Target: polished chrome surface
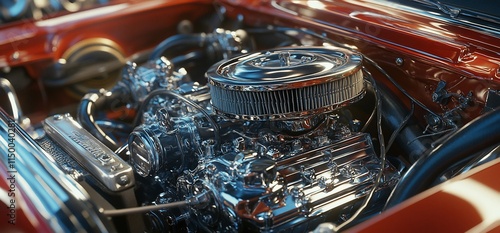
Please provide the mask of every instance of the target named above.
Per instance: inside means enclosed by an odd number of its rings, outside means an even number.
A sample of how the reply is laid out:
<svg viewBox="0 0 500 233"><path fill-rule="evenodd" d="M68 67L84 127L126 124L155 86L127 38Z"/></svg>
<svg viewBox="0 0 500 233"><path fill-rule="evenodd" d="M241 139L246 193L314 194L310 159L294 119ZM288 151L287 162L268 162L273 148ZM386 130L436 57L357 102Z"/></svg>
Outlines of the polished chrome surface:
<svg viewBox="0 0 500 233"><path fill-rule="evenodd" d="M333 220L344 214L348 216L365 197L373 186L377 175L382 170L384 174L380 185L376 192L379 198L386 196L399 177L399 173L390 164L381 169L381 160L376 156L369 134L353 133L332 116L312 129L305 131L303 129L277 132L260 122L234 122L218 121L222 136L221 148L213 148L212 138L198 135L192 136L195 131L200 132L201 122L192 121L191 117L173 117L169 126L162 131L156 124L142 126L135 130L143 135L132 134L129 143L136 141L138 149L131 148L131 154L140 154L138 161L145 160L147 165L133 166L138 174L160 181L165 191L152 204L165 204L175 201L181 201L188 196L206 195L209 200L189 208L189 210L181 209L179 214L198 219L199 223L209 228L227 232L260 231L258 232L281 231L288 229L310 229L309 223L327 216ZM153 212L149 214L166 218L179 218L179 216L165 216L165 212ZM146 134L145 129L157 129ZM295 136L287 135L288 132L301 135ZM154 152L154 146L163 148Z"/></svg>
<svg viewBox="0 0 500 233"><path fill-rule="evenodd" d="M346 209L352 208L355 203L363 199L372 185L375 177L380 168L380 161L375 155L368 135L361 134L349 136L341 140L309 150L297 146L295 152L287 153L282 148L273 151L279 154L259 155L250 151L231 152L199 164L197 172L178 178L182 185L187 185L192 182L196 184L202 184L200 190L211 192L213 196L213 205L218 205L222 211L199 209L192 210L200 217L207 214L217 217L229 225L226 229L243 231L235 222L245 223L251 226L248 230L264 232L279 231L303 227L309 222L326 215L334 216L344 214ZM398 177L392 168L386 168L384 181L384 185L391 185ZM188 177L198 177L192 181ZM211 225L208 220L204 224Z"/></svg>
<svg viewBox="0 0 500 233"><path fill-rule="evenodd" d="M212 72L227 64L235 70L215 78L214 73L209 73L210 96L206 92L206 88L186 83L176 88L151 91L141 107L142 122L129 136L128 145L131 163L136 174L147 180L146 184L139 184L137 188L148 194L156 193L157 197L142 205L160 205L184 201L186 197L203 196L208 200L185 208L150 211L148 216L155 225L157 231L184 231L183 224L190 230L208 229L221 232L250 231L267 232L297 229L312 230L310 223L326 218L340 222L345 221L340 216L352 214L375 185L376 176L382 171L384 175L376 191L377 197L374 201L383 200L399 177L399 173L390 165L383 167L380 159L376 156L369 134L357 133L334 110L338 107L362 97L364 92L363 74L361 70L361 57L346 50L328 48L303 47L281 49L268 53L264 52L227 60L213 66ZM266 107L263 98L252 98L263 102L252 102L253 107L264 106L259 114L248 112L237 117L234 111L221 111L217 101L231 101L237 98L217 92L217 88L224 91L242 93L272 93L278 91L296 91L304 96L285 96L281 99L269 99L283 105L290 104L289 111L276 110L271 106ZM293 102L299 98L310 99L312 105L295 108ZM161 192L155 187L162 187Z"/></svg>
<svg viewBox="0 0 500 233"><path fill-rule="evenodd" d="M243 55L223 61L212 66L207 73L209 79L209 83L213 86L219 86L225 89L239 91L270 91L287 89L291 89L329 82L345 78L356 73L361 69L362 57L361 55L342 48L330 47L290 47L288 48L281 48Z"/></svg>
<svg viewBox="0 0 500 233"><path fill-rule="evenodd" d="M56 164L52 157L48 154L17 124L7 116L4 112L0 110L0 150L7 152L10 143L15 144L15 152L11 153L0 153L1 162L8 170L8 172L13 172L16 178L15 182L19 189L16 194L21 195L21 189L26 197L34 204L37 211L43 216L54 232L73 232L78 231L101 232L107 232L106 226L108 221L100 218L97 208L90 202L88 194L70 177L64 174Z"/></svg>
<svg viewBox="0 0 500 233"><path fill-rule="evenodd" d="M496 107L499 75L497 49L499 31L494 20L485 25L481 18L470 22L463 9L454 8L433 0L412 0L432 7L419 9L416 3L405 7L401 1L370 0L360 1L290 1L220 0L227 15L212 15L206 19L210 29L206 30L185 20L179 26L180 35L154 51L150 61L141 66L131 63L125 68L122 81L111 90L86 95L82 121L97 125L105 114L111 127L114 120L123 120L132 127L86 128L100 139L117 138L107 146L123 144L118 152L130 165L124 173L117 172L115 167L126 166L123 160L113 167L119 158L88 135L65 115L47 119L46 129L57 145L61 145L74 157L90 171L82 173L62 163L57 163L61 169L85 186L105 216L127 215L128 227L138 222L128 220L144 219L151 232L308 232L321 222L333 222L319 227L317 231L341 231L382 211L387 195L396 183L403 184L408 191L420 186L419 182L407 183L398 173L424 169L405 169L419 157L426 157L427 149L435 144L464 146L455 140L444 141L443 134L476 117L484 104L486 109ZM450 161L481 148L475 145L467 152L442 154L447 163L428 162L426 168L449 168L444 175L466 172L479 164L498 158L498 146L478 155L473 161L451 165ZM194 80L204 83L203 73L207 65L226 58L208 71L208 85L190 82ZM247 29L249 33L214 28L222 25ZM370 84L366 100L350 105L364 97L364 81ZM118 101L126 112L118 117L114 110ZM425 131L417 125L425 120L429 126ZM16 51L11 57L16 61L24 56ZM75 221L74 215L86 213L77 209L68 219ZM120 195L127 204L112 203ZM136 176L134 188L128 183L131 176ZM191 30L209 32L190 36ZM452 193L471 199L467 192ZM242 42L246 37L253 45L248 47ZM253 48L267 49L259 53L252 53ZM487 133L479 141L494 138ZM424 171L423 178L436 177ZM305 45L322 45L326 47L299 47ZM463 133L466 139L477 133ZM98 178L107 188L95 181L92 176ZM112 217L118 227L121 219ZM54 213L70 214L64 209ZM372 140L377 140L380 146L372 145ZM57 152L50 152L57 162ZM415 103L421 108L413 112ZM140 217L132 213L146 213ZM174 56L168 61L163 56ZM386 147L384 138L390 139Z"/></svg>
<svg viewBox="0 0 500 233"><path fill-rule="evenodd" d="M207 72L212 100L212 105L217 112L236 119L257 120L295 118L300 118L331 111L342 105L355 100L364 93L363 73L361 69L362 59L360 55L341 48L297 47L299 48L284 48L246 55L227 60L215 65Z"/></svg>
<svg viewBox="0 0 500 233"><path fill-rule="evenodd" d="M225 30L221 28L217 28L213 35L217 39L215 39L219 44L223 50L223 59L227 59L237 54L249 52L246 44L246 40L248 40L247 32L241 29L234 31L229 30Z"/></svg>
<svg viewBox="0 0 500 233"><path fill-rule="evenodd" d="M143 125L137 128L130 134L128 143L129 145L130 157L129 161L137 174L144 177L157 175L168 163L168 168L177 170L185 168L185 161L189 160L187 157L197 144L199 137L195 123L188 117L173 119L169 127L158 119L158 122ZM187 141L188 143L183 143Z"/></svg>
<svg viewBox="0 0 500 233"><path fill-rule="evenodd" d="M92 136L89 132L85 130L68 114L64 115L55 115L44 120L44 127L48 136L59 143L63 149L67 152L96 178L111 191L120 191L134 186L135 181L132 168L111 150Z"/></svg>
<svg viewBox="0 0 500 233"><path fill-rule="evenodd" d="M4 91L7 95L12 111L13 117L15 122L19 124L22 124L23 119L23 115L17 96L13 87L10 82L6 79L2 78L0 78L0 85Z"/></svg>
<svg viewBox="0 0 500 233"><path fill-rule="evenodd" d="M158 60L150 61L140 66L132 62L128 62L123 69L122 78L119 85L122 85L129 90L130 95L136 103L144 100L149 93L156 89L160 88L171 89L176 88L182 84L183 77L186 75L185 70L175 70L171 62L164 57L160 57Z"/></svg>

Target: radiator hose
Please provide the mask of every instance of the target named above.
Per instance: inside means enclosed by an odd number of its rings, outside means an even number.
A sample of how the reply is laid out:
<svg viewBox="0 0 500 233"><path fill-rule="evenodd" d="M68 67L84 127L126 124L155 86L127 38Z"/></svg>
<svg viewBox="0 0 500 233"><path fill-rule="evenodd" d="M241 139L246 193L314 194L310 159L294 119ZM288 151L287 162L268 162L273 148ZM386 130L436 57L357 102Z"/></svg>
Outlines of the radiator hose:
<svg viewBox="0 0 500 233"><path fill-rule="evenodd" d="M496 109L473 120L450 136L439 146L425 154L413 164L394 189L386 204L386 209L396 205L413 196L429 188L436 179L441 174L453 165L466 157L500 143L500 109Z"/></svg>
<svg viewBox="0 0 500 233"><path fill-rule="evenodd" d="M77 119L84 129L88 131L99 140L112 150L116 150L119 146L117 142L106 134L99 126L96 122L96 112L100 110L110 109L125 105L129 100L129 96L127 89L120 85L116 85L111 91L109 91L102 89L96 92L87 93L82 99L79 106L77 110Z"/></svg>
<svg viewBox="0 0 500 233"><path fill-rule="evenodd" d="M169 37L163 41L158 45L155 48L150 56L150 60L156 60L161 57L165 55L164 53L168 53L172 54L179 53L191 48L202 48L206 46L209 41L208 37L204 34L180 34Z"/></svg>

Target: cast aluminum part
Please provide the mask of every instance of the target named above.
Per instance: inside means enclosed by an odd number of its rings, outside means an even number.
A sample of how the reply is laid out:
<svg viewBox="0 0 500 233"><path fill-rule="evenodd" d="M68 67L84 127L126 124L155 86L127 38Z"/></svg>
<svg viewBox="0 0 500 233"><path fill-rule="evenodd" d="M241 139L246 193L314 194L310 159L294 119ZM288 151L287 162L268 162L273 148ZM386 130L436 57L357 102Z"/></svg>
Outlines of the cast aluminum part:
<svg viewBox="0 0 500 233"><path fill-rule="evenodd" d="M47 135L55 141L59 143L63 149L106 187L112 191L121 191L134 186L135 182L132 167L119 157L112 151L79 125L69 114L64 115L56 115L45 119L43 123Z"/></svg>
<svg viewBox="0 0 500 233"><path fill-rule="evenodd" d="M246 231L272 232L290 230L301 232L312 229L322 221L342 222L359 206L376 182L380 182L376 191L378 198L384 199L400 175L391 165L381 168L381 160L376 156L369 134L354 132L341 122L333 111L363 97L364 90L360 56L346 50L334 48L302 47L277 49L269 53L255 53L224 61L212 67L208 74L212 106L206 104L209 99L197 99L205 89L198 87L187 93L178 88L172 91L202 105L198 110L191 108L172 108L172 103L183 105L169 98L149 103L148 110L149 120L135 129L129 138L130 161L136 173L146 178L152 178L161 183L164 190L152 204L164 204L174 201L182 201L185 197L206 194L211 201L174 211L158 211L148 214L158 231L168 231L163 225L175 226L184 221L188 225L201 225L201 229L210 229L223 232ZM383 169L383 180L377 181L376 176ZM301 96L286 96L290 90ZM203 111L209 114L209 119L196 111ZM276 107L271 104L278 101L282 106ZM256 106L265 106L258 110L252 109ZM150 112L157 108L156 114ZM230 92L234 95L223 95Z"/></svg>

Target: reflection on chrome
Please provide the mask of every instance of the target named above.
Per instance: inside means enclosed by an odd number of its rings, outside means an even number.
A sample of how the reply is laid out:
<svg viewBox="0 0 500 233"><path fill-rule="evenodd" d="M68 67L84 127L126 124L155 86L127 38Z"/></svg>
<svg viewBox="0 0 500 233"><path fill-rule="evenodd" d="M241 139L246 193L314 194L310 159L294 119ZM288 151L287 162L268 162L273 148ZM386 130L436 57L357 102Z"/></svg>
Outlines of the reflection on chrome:
<svg viewBox="0 0 500 233"><path fill-rule="evenodd" d="M55 232L66 232L81 229L92 232L108 232L107 228L109 224L99 217L96 207L90 202L87 194L77 183L64 173L55 164L51 156L46 153L21 127L10 119L4 111L0 110L0 151L9 151L8 147L9 143L15 143L15 157L8 157L7 153L0 153L0 163L10 171L15 172L18 188L18 195L23 194L35 207ZM30 209L24 209L25 213L31 213ZM7 142L8 138L14 139L14 142ZM16 134L12 135L13 128ZM8 160L10 164L6 164Z"/></svg>

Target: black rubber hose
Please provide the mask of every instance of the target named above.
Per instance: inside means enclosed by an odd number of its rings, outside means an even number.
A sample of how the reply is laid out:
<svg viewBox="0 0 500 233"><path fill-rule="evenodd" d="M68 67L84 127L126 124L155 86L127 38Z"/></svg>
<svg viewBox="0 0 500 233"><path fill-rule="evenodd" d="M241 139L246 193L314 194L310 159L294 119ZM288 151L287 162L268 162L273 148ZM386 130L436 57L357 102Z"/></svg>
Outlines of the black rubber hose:
<svg viewBox="0 0 500 233"><path fill-rule="evenodd" d="M408 120L407 126L403 127L395 139L395 143L403 152L407 160L413 163L414 162L427 151L431 143L432 142L426 143L420 139L415 139L419 137L423 131L423 130L417 123L413 117ZM378 87L382 97L382 108L384 125L392 131L397 130L404 121L407 115L410 110L406 108L400 100L385 86L378 82Z"/></svg>
<svg viewBox="0 0 500 233"><path fill-rule="evenodd" d="M167 38L158 45L155 48L150 56L150 60L155 60L163 56L165 52L172 53L180 52L184 51L188 48L196 47L201 48L205 46L208 40L206 34L179 34Z"/></svg>
<svg viewBox="0 0 500 233"><path fill-rule="evenodd" d="M447 138L442 144L422 157L413 165L396 186L386 204L386 209L396 205L430 187L437 177L445 171L455 163L468 156L482 150L500 143L500 109L495 110L483 115L470 122Z"/></svg>
<svg viewBox="0 0 500 233"><path fill-rule="evenodd" d="M81 124L83 128L87 130L100 141L104 143L109 148L114 151L119 147L118 143L107 135L97 124L95 114L97 110L109 109L120 106L126 103L128 99L128 93L125 88L119 86L115 86L117 87L110 91L103 91L91 93L86 94L82 99L79 106L77 110L77 121Z"/></svg>
<svg viewBox="0 0 500 233"><path fill-rule="evenodd" d="M43 77L43 81L46 86L53 87L63 86L83 82L92 79L96 77L103 76L111 71L118 70L124 66L120 60L112 60L114 61L101 62L97 64L90 64L91 62L84 63L80 62L71 64L68 64L62 68L61 68L56 64L53 69L56 70L53 75L46 75ZM85 69L76 69L79 67L85 67Z"/></svg>

